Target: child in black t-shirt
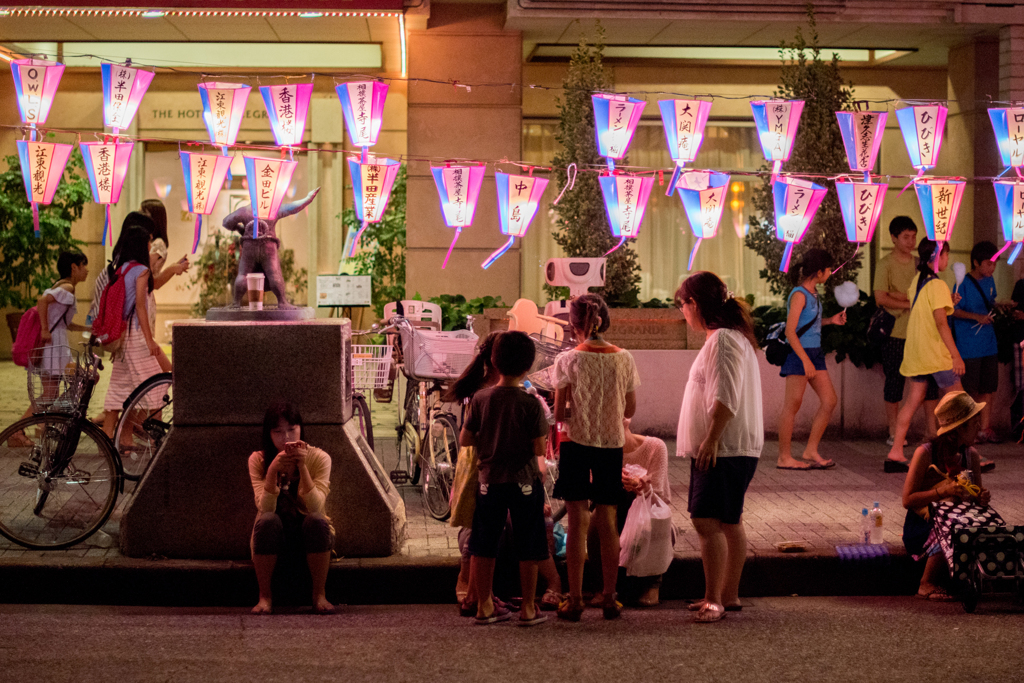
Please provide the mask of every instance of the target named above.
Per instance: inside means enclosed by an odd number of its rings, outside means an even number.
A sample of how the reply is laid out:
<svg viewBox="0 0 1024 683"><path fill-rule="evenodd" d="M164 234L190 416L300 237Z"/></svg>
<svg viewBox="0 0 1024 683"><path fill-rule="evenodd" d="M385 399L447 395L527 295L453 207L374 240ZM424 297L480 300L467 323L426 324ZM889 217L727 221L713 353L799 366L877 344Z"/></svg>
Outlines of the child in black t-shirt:
<svg viewBox="0 0 1024 683"><path fill-rule="evenodd" d="M472 576L478 599L476 623L483 625L510 619L510 612L493 604L492 585L499 540L507 518L511 517L515 547L520 564L520 579L523 598L519 623L523 626L533 626L544 622L547 618L538 612L535 602L538 564L549 557L543 511L544 499L543 481L545 444L548 426L539 402L520 387L521 383L533 364L536 350L531 339L522 332L506 332L494 342L492 364L501 376L498 384L475 394L470 404L469 415L460 435L460 442L463 447L475 446L478 454L479 486L469 546Z"/></svg>

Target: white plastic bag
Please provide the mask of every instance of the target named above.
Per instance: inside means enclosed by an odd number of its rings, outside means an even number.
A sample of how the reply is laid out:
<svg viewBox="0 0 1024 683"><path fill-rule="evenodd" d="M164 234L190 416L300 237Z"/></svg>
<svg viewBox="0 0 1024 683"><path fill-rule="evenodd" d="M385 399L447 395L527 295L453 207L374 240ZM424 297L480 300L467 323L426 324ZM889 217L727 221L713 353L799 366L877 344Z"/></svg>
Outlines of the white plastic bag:
<svg viewBox="0 0 1024 683"><path fill-rule="evenodd" d="M625 567L629 576L657 576L665 573L669 567L673 558L674 533L671 508L651 490L636 497L630 508L620 539L620 566Z"/></svg>

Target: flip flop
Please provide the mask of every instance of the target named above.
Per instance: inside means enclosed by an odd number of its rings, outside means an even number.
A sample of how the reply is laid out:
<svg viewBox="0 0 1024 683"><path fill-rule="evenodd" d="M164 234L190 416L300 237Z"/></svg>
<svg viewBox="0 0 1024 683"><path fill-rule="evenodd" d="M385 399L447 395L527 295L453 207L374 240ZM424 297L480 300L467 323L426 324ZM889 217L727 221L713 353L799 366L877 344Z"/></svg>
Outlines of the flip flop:
<svg viewBox="0 0 1024 683"><path fill-rule="evenodd" d="M721 621L725 616L725 609L718 605L710 603L705 603L697 612L695 619L695 623L711 623Z"/></svg>
<svg viewBox="0 0 1024 683"><path fill-rule="evenodd" d="M941 602L952 602L957 601L956 597L950 594L945 589L937 589L928 593L916 593L915 597L923 600Z"/></svg>
<svg viewBox="0 0 1024 683"><path fill-rule="evenodd" d="M544 611L553 611L557 609L562 597L561 594L548 589L537 603L539 608Z"/></svg>
<svg viewBox="0 0 1024 683"><path fill-rule="evenodd" d="M778 466L777 464L776 469L783 470L806 471L816 468L812 467L807 467L785 466Z"/></svg>
<svg viewBox="0 0 1024 683"><path fill-rule="evenodd" d="M983 472L989 472L995 469L996 463L991 460L981 460L980 465L980 470Z"/></svg>
<svg viewBox="0 0 1024 683"><path fill-rule="evenodd" d="M532 627L543 623L547 621L548 617L538 612L533 619L525 619L521 616L518 621L518 626L523 627Z"/></svg>
<svg viewBox="0 0 1024 683"><path fill-rule="evenodd" d="M822 470L826 469L830 469L836 466L836 463L831 459L821 463L810 461L806 461L811 463L809 469Z"/></svg>
<svg viewBox="0 0 1024 683"><path fill-rule="evenodd" d="M693 612L699 611L705 603L702 599L688 604L687 609ZM742 611L743 607L742 605L726 605L724 608L726 612L737 612Z"/></svg>
<svg viewBox="0 0 1024 683"><path fill-rule="evenodd" d="M886 458L884 462L883 469L885 473L904 473L909 471L909 461L900 461Z"/></svg>

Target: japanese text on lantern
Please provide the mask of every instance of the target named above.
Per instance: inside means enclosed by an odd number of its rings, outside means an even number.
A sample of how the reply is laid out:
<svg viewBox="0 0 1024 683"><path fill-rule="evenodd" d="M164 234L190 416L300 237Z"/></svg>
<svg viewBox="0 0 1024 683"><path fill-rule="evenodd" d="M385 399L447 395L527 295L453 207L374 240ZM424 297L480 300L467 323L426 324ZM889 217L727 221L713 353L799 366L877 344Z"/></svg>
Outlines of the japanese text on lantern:
<svg viewBox="0 0 1024 683"><path fill-rule="evenodd" d="M124 128L128 122L123 120L129 100L129 96L132 90L136 76L136 69L122 67L117 69L111 84L111 109L110 126L118 128Z"/></svg>
<svg viewBox="0 0 1024 683"><path fill-rule="evenodd" d="M624 154L629 134L629 125L635 105L623 99L621 100L612 100L609 104L608 152L612 158L618 158Z"/></svg>
<svg viewBox="0 0 1024 683"><path fill-rule="evenodd" d="M274 99L275 107L279 126L283 137L289 138L294 134L295 118L294 102L295 92L290 86L286 85L277 87Z"/></svg>
<svg viewBox="0 0 1024 683"><path fill-rule="evenodd" d="M938 111L938 106L922 106L915 109L917 140L921 158L921 165L926 166L935 166L934 149Z"/></svg>
<svg viewBox="0 0 1024 683"><path fill-rule="evenodd" d="M206 209L209 197L210 183L210 172L208 160L205 155L192 155L191 160L192 200L193 211L202 214L208 213Z"/></svg>
<svg viewBox="0 0 1024 683"><path fill-rule="evenodd" d="M1024 187L1015 187L1013 193L1013 199L1012 238L1013 241L1024 241Z"/></svg>
<svg viewBox="0 0 1024 683"><path fill-rule="evenodd" d="M447 189L452 221L453 226L465 226L466 222L467 195L466 180L466 169L461 167L444 168L445 185Z"/></svg>
<svg viewBox="0 0 1024 683"><path fill-rule="evenodd" d="M936 241L946 241L948 238L949 224L954 196L952 188L945 186L938 186L933 193L933 204L934 232Z"/></svg>
<svg viewBox="0 0 1024 683"><path fill-rule="evenodd" d="M34 145L30 143L30 149L32 149L32 169L31 173L32 183L32 201L40 202L44 200L48 174L52 161L53 149L53 145Z"/></svg>
<svg viewBox="0 0 1024 683"><path fill-rule="evenodd" d="M809 190L795 185L791 185L786 197L786 213L782 228L784 241L795 241L801 237L805 209L809 201L808 196Z"/></svg>
<svg viewBox="0 0 1024 683"><path fill-rule="evenodd" d="M694 118L693 109L690 101L684 100L676 100L676 114L678 157L688 159L692 157L692 148L694 144Z"/></svg>
<svg viewBox="0 0 1024 683"><path fill-rule="evenodd" d="M269 215L274 195L274 188L279 171L279 168L270 162L266 162L260 172L258 202L258 215L263 216Z"/></svg>
<svg viewBox="0 0 1024 683"><path fill-rule="evenodd" d="M1019 166L1024 165L1024 109L1018 108L1007 109L1008 139L1011 163L1012 166Z"/></svg>
<svg viewBox="0 0 1024 683"><path fill-rule="evenodd" d="M787 142L787 134L791 109L791 103L787 102L779 102L772 104L772 114L768 123L772 126L772 131L774 138L771 150L773 158L777 160L782 159L785 155L785 149Z"/></svg>
<svg viewBox="0 0 1024 683"><path fill-rule="evenodd" d="M508 234L521 237L527 232L530 215L528 206L535 182L534 177L520 176L513 176L509 185L510 190L509 195Z"/></svg>
<svg viewBox="0 0 1024 683"><path fill-rule="evenodd" d="M349 96L352 108L353 118L356 125L357 140L352 141L357 145L368 145L371 137L370 122L371 124L372 103L369 96L369 89L370 83L364 82L348 84Z"/></svg>
<svg viewBox="0 0 1024 683"><path fill-rule="evenodd" d="M724 186L718 188L702 191L700 195L701 205L701 214L702 228L701 232L704 237L712 237L716 234L722 210L722 200L726 188Z"/></svg>
<svg viewBox="0 0 1024 683"><path fill-rule="evenodd" d="M94 169L96 184L99 196L99 203L111 203L114 169L113 161L115 150L114 145L102 145L96 147L94 153L95 164Z"/></svg>
<svg viewBox="0 0 1024 683"><path fill-rule="evenodd" d="M631 237L635 236L639 227L636 223L639 184L637 178L619 176L617 180L620 217L620 231L622 236Z"/></svg>
<svg viewBox="0 0 1024 683"><path fill-rule="evenodd" d="M857 185L855 200L855 224L856 241L861 242L867 241L870 235L871 227L871 221L875 208L876 200L880 187L876 185Z"/></svg>
<svg viewBox="0 0 1024 683"><path fill-rule="evenodd" d="M214 90L212 100L212 111L214 127L214 134L215 142L220 143L226 143L229 133L229 122L228 95L227 91L221 90Z"/></svg>
<svg viewBox="0 0 1024 683"><path fill-rule="evenodd" d="M386 169L382 166L374 164L362 164L363 214L364 221L375 222L381 219L379 214L381 203L382 176Z"/></svg>
<svg viewBox="0 0 1024 683"><path fill-rule="evenodd" d="M21 98L26 123L34 123L38 121L42 100L41 95L44 83L45 69L41 69L32 65L19 65L22 89Z"/></svg>
<svg viewBox="0 0 1024 683"><path fill-rule="evenodd" d="M856 156L858 169L868 171L870 169L875 127L879 114L873 113L859 113L854 115L855 127L855 142Z"/></svg>

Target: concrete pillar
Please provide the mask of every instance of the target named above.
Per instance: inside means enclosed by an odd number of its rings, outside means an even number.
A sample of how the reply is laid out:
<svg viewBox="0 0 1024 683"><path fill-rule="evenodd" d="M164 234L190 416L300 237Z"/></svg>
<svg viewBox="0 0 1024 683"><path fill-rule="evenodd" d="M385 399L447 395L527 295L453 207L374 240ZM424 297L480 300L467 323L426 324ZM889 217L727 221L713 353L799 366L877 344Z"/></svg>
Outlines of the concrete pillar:
<svg viewBox="0 0 1024 683"><path fill-rule="evenodd" d="M999 34L999 100L1019 102L1024 101L1024 25L1003 26Z"/></svg>
<svg viewBox="0 0 1024 683"><path fill-rule="evenodd" d="M468 91L451 83L517 83L521 82L522 34L504 30L504 5L434 4L426 30L409 31L409 76L413 79L434 79L441 83L410 82L408 100L408 148L411 159L408 166L407 258L406 295L420 294L425 298L445 293L462 294L468 298L498 294L509 304L520 296L520 258L518 249L512 249L486 271L479 266L504 240L500 232L492 167L488 168L473 225L464 230L446 270L440 269L454 231L445 226L428 162L414 159L426 157L437 159L519 160L521 156L521 90L517 87L478 87ZM506 172L516 167L505 165Z"/></svg>

